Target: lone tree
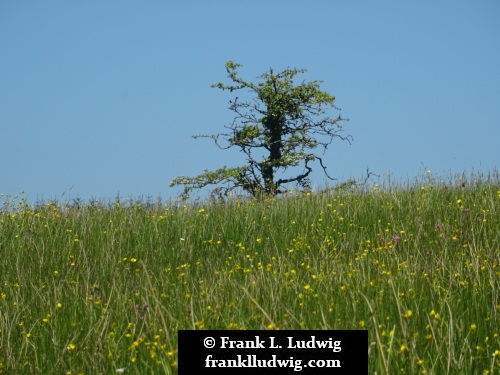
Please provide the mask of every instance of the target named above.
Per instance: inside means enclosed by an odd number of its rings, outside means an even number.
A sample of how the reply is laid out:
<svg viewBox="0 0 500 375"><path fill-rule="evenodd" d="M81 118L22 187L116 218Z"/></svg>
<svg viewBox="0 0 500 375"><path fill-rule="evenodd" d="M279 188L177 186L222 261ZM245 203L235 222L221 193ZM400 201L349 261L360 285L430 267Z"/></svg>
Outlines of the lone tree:
<svg viewBox="0 0 500 375"><path fill-rule="evenodd" d="M256 96L251 101L240 101L237 96L233 101L229 101L229 109L236 113L232 123L226 126L229 132L212 135L196 135L192 138L211 138L220 149L239 148L246 156L247 164L240 167L225 167L212 171L205 170L201 175L193 177L179 176L170 182L170 186L185 185L184 194L188 195L191 189L200 189L209 185L226 185L217 187L213 192L217 194L226 194L235 188L241 188L253 196L274 196L284 192L283 185L293 183L307 190L310 186L309 176L312 171L312 163L317 161L328 178L333 180L328 173L321 157L313 152L319 147L324 153L335 137L350 143L353 138L349 135L342 135L341 121L349 121L340 116L332 117L328 116L329 110L339 110L334 105L335 97L320 89L321 81L303 82L295 86L293 79L297 74L306 72L306 69L288 69L276 74L272 68L258 78L262 80L256 83L246 81L238 76L238 68L242 66L229 60L226 64L227 77L233 82L228 85L221 82L213 84L212 87L232 91L247 89ZM291 176L283 172L292 167L302 167L301 172Z"/></svg>

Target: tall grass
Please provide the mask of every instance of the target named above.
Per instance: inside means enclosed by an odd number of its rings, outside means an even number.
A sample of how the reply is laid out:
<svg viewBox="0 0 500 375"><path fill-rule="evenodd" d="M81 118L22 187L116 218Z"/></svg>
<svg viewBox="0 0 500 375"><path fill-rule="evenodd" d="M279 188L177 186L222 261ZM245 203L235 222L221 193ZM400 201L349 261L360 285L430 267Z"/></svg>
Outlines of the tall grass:
<svg viewBox="0 0 500 375"><path fill-rule="evenodd" d="M169 204L120 201L104 205L94 201L87 204L58 204L54 202L30 206L23 197L4 196L4 208L0 213L0 374L110 374L119 371L129 374L177 373L177 329L366 329L369 333L369 371L373 374L487 374L500 373L500 185L498 179L441 181L428 175L406 186L374 185L369 189L346 189L299 194L263 201L247 199L185 204ZM366 353L363 344L359 353Z"/></svg>

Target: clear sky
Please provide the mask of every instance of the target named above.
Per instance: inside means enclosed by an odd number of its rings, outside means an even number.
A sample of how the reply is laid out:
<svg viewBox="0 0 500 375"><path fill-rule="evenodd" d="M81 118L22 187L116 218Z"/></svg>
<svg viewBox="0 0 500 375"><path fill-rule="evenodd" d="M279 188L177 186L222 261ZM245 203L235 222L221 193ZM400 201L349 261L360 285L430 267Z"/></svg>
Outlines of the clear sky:
<svg viewBox="0 0 500 375"><path fill-rule="evenodd" d="M272 66L276 71L287 67L308 68L305 80L324 80L322 88L336 96L336 104L350 120L344 129L355 138L353 144L334 142L324 158L330 174L342 180L361 177L368 168L378 174L408 179L428 169L440 176L473 170L487 172L498 167L500 156L500 2L496 0L347 1L319 0L188 1L66 0L23 1L1 0L0 13L0 193L17 194L24 191L31 201L56 198L108 198L134 196L173 197L180 189L168 188L168 183L178 175L194 176L206 169L243 164L243 156L236 151L220 151L207 139L192 140L191 135L219 133L233 118L226 106L233 95L209 87L212 82L227 80L224 64L228 59L243 64L239 75L251 81ZM325 179L319 169L313 176L314 185L324 185Z"/></svg>

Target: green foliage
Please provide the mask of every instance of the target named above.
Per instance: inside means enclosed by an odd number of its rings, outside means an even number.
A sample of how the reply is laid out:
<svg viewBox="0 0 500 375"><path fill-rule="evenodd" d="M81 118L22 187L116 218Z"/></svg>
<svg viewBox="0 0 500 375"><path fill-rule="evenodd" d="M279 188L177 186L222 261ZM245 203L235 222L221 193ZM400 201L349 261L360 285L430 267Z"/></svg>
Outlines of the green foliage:
<svg viewBox="0 0 500 375"><path fill-rule="evenodd" d="M343 136L340 122L345 120L341 116L329 117L327 112L337 109L334 105L335 97L319 89L321 81L294 83L294 79L297 74L306 73L305 69L286 69L279 73L274 73L273 69L261 75L259 82L253 83L240 78L237 69L242 66L229 60L226 64L226 71L233 84L215 83L212 87L231 92L242 89L248 89L255 97L250 101L242 101L237 97L230 102L229 109L235 113L233 124L226 126L231 132L212 135L199 135L194 138L211 138L220 149L236 147L245 154L247 163L244 167L219 169L215 172L217 179L209 171L193 178L183 177L174 179L169 186L185 185L185 195L193 188L198 189L223 182L227 183L226 187L218 188L217 192L229 193L232 189L241 188L252 196L272 196L285 192L281 187L294 182L305 189L309 187L309 176L312 171L312 162L318 161L326 176L331 179L322 160L314 151L319 147L325 151L335 138L351 142L351 136ZM284 178L282 173L291 167L302 167L302 171L291 177ZM255 156L257 152L266 155L260 159Z"/></svg>
<svg viewBox="0 0 500 375"><path fill-rule="evenodd" d="M243 144L251 142L255 138L259 136L260 134L258 126L256 125L251 126L245 125L246 126L242 126L241 130L236 131L235 134L234 138L230 139L231 143L236 144Z"/></svg>
<svg viewBox="0 0 500 375"><path fill-rule="evenodd" d="M177 329L367 329L368 335L369 374L492 374L500 371L500 186L498 178L495 182L470 181L442 182L427 175L426 180L404 187L374 185L368 190L351 189L325 192L294 193L262 200L248 199L188 205L125 201L104 205L100 202L78 205L50 203L32 207L23 200L7 197L0 214L0 374L114 374L125 368L125 374L177 374Z"/></svg>

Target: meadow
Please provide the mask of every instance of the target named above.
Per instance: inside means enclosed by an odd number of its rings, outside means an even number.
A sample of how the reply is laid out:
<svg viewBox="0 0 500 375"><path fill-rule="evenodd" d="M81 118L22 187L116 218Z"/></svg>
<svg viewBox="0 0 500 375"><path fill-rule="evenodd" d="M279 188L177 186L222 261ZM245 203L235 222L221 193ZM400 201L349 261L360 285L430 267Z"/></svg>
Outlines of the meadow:
<svg viewBox="0 0 500 375"><path fill-rule="evenodd" d="M0 374L177 374L177 329L339 330L368 330L368 348L362 345L359 353L368 353L369 374L500 374L500 183L498 178L457 177L443 180L426 173L413 181L395 186L388 181L363 187L347 186L306 193L291 193L276 199L259 200L234 197L224 201L160 202L125 200L29 204L24 196L4 196L0 218Z"/></svg>

